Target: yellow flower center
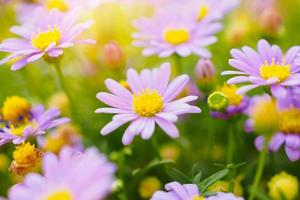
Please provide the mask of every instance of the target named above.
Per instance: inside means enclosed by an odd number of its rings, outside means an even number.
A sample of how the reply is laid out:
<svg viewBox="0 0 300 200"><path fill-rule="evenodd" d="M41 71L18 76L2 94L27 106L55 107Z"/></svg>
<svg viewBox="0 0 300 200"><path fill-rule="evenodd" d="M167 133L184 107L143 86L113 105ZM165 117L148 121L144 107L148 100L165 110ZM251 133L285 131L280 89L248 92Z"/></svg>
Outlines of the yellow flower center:
<svg viewBox="0 0 300 200"><path fill-rule="evenodd" d="M44 199L46 200L73 200L72 194L67 190L60 190L62 191L57 191L49 195Z"/></svg>
<svg viewBox="0 0 300 200"><path fill-rule="evenodd" d="M3 119L6 121L8 121L12 124L16 125L24 123L27 120L31 118L31 106L27 101L26 99L16 96L14 96L7 98L6 101L5 100L2 111L3 115Z"/></svg>
<svg viewBox="0 0 300 200"><path fill-rule="evenodd" d="M168 28L164 31L164 35L163 36L165 41L173 45L178 45L186 42L189 41L190 37L190 35L189 31L185 28Z"/></svg>
<svg viewBox="0 0 300 200"><path fill-rule="evenodd" d="M263 79L276 78L281 82L287 79L291 74L291 66L284 63L286 62L284 61L280 64L275 62L274 58L273 58L271 63L269 64L266 60L265 62L260 68L260 74Z"/></svg>
<svg viewBox="0 0 300 200"><path fill-rule="evenodd" d="M15 162L19 165L24 166L31 167L35 166L38 161L40 161L41 156L41 152L34 147L36 146L29 144L31 143L24 143L16 147L15 151L13 153L13 158Z"/></svg>
<svg viewBox="0 0 300 200"><path fill-rule="evenodd" d="M162 111L164 105L163 100L163 99L160 95L157 90L146 89L139 93L133 95L133 102L132 107L133 105L133 110L139 115L143 117L147 117L149 118L155 116L155 114L156 114Z"/></svg>
<svg viewBox="0 0 300 200"><path fill-rule="evenodd" d="M252 118L254 122L255 130L259 133L268 134L272 134L276 131L277 131L279 127L280 117L280 113L279 113L277 108L276 101L272 99L262 99L262 100L255 104L253 108L251 110L251 118Z"/></svg>
<svg viewBox="0 0 300 200"><path fill-rule="evenodd" d="M202 196L195 196L191 199L194 200L204 200L206 199Z"/></svg>
<svg viewBox="0 0 300 200"><path fill-rule="evenodd" d="M295 133L300 134L300 109L296 108L292 108L290 109L284 110L280 112L280 130L284 133Z"/></svg>
<svg viewBox="0 0 300 200"><path fill-rule="evenodd" d="M219 89L220 92L224 94L224 95L228 100L228 104L231 105L236 105L236 106L240 104L242 102L243 98L243 96L238 94L237 93L237 89L238 89L236 85L228 85L226 84L220 88Z"/></svg>
<svg viewBox="0 0 300 200"><path fill-rule="evenodd" d="M268 183L269 190L269 194L272 199L277 200L282 199L282 195L284 196L286 200L291 200L295 199L298 195L299 191L299 183L297 178L293 176L288 174L285 172L280 172L282 173L278 174L271 178L271 179Z"/></svg>
<svg viewBox="0 0 300 200"><path fill-rule="evenodd" d="M61 11L62 12L68 11L69 7L69 6L66 1L67 0L46 0L45 7L49 10L53 9L57 9Z"/></svg>
<svg viewBox="0 0 300 200"><path fill-rule="evenodd" d="M200 10L199 8L197 20L200 21L207 16L209 11L209 7L207 5L203 4L202 6L201 4Z"/></svg>
<svg viewBox="0 0 300 200"><path fill-rule="evenodd" d="M32 38L32 45L36 48L40 50L45 50L50 44L54 42L56 45L60 42L61 38L61 33L59 27L55 26L56 27L49 27L47 31L41 32L36 35Z"/></svg>

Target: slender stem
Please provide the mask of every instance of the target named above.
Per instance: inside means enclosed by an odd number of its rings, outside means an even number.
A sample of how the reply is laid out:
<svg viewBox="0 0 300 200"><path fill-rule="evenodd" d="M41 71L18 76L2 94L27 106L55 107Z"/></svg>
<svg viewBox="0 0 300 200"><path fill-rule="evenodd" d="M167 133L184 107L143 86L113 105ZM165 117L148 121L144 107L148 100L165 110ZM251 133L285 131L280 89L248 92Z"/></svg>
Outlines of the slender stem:
<svg viewBox="0 0 300 200"><path fill-rule="evenodd" d="M182 66L183 68L182 64L182 60L180 55L176 54L175 54L174 58L175 62L175 65L177 69L178 74L182 74L183 73Z"/></svg>
<svg viewBox="0 0 300 200"><path fill-rule="evenodd" d="M228 142L227 157L227 164L231 164L233 162L234 154L234 126L233 128L234 124L232 123L230 124L229 125L229 129Z"/></svg>
<svg viewBox="0 0 300 200"><path fill-rule="evenodd" d="M265 163L267 155L267 151L268 141L266 138L263 145L263 148L260 153L259 163L258 163L254 180L250 195L249 200L253 200L256 196L256 191L258 187L260 181L263 174Z"/></svg>
<svg viewBox="0 0 300 200"><path fill-rule="evenodd" d="M76 111L76 109L75 104L69 91L63 74L61 69L60 64L59 62L55 62L55 63L54 67L55 65L56 72L59 78L60 84L69 101L71 109L69 110L71 110L71 114L76 121L78 122Z"/></svg>
<svg viewBox="0 0 300 200"><path fill-rule="evenodd" d="M159 146L156 138L154 134L151 139L151 142L157 158L160 160L162 159L161 155L160 154Z"/></svg>

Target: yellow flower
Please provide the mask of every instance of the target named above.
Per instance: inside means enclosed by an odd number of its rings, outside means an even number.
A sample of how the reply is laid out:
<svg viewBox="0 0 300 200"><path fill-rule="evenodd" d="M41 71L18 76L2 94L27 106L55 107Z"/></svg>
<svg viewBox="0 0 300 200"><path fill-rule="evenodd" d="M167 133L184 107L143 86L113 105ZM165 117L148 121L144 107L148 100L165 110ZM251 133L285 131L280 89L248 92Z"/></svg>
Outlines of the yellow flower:
<svg viewBox="0 0 300 200"><path fill-rule="evenodd" d="M26 99L17 96L13 96L7 98L4 103L3 106L2 110L3 118L5 121L9 121L11 124L18 125L23 123L27 121L31 116L31 106Z"/></svg>
<svg viewBox="0 0 300 200"><path fill-rule="evenodd" d="M270 181L268 182L269 194L270 197L275 200L279 200L283 199L281 197L282 194L284 196L286 200L291 200L295 199L298 195L299 191L299 183L297 178L296 177L286 173L287 172L282 172L272 177Z"/></svg>
<svg viewBox="0 0 300 200"><path fill-rule="evenodd" d="M220 180L216 182L208 188L208 191L213 192L230 192L228 191L230 183L228 181L224 181ZM234 184L233 193L237 196L242 196L243 194L243 189L240 183L240 181L236 180L235 182L234 180Z"/></svg>
<svg viewBox="0 0 300 200"><path fill-rule="evenodd" d="M280 117L279 111L277 109L276 102L275 100L270 98L271 99L262 99L254 105L250 112L251 119L253 120L254 124L255 131L262 134L272 134L276 131L277 131L279 127Z"/></svg>
<svg viewBox="0 0 300 200"><path fill-rule="evenodd" d="M140 184L139 191L141 197L144 198L149 198L153 195L155 191L159 190L161 188L161 184L160 180L155 177L148 177L144 179L143 179Z"/></svg>
<svg viewBox="0 0 300 200"><path fill-rule="evenodd" d="M23 143L20 145L18 145L13 153L13 162L11 163L10 170L15 173L18 174L24 174L29 171L37 167L40 163L40 162L43 152L36 148L34 147L36 146L29 144L31 143Z"/></svg>

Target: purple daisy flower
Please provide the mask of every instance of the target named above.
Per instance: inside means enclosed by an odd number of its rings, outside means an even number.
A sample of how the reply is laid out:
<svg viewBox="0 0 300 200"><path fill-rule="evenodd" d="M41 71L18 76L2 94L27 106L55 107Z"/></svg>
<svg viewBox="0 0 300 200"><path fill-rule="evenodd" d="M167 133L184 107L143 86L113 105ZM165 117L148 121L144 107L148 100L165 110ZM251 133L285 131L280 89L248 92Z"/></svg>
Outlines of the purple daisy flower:
<svg viewBox="0 0 300 200"><path fill-rule="evenodd" d="M300 109L299 102L294 100L297 94L293 93L293 89L286 90L282 88L278 87L272 90L272 94L276 97L278 109L280 114L280 118L279 129L271 139L269 143L269 147L270 151L275 152L279 150L282 145L285 145L285 151L290 161L296 161L300 159L300 124L299 120L300 114ZM263 146L264 140L264 136L258 136L255 141L255 146L256 144L257 149L261 150ZM246 125L248 130L253 130L253 123L249 119ZM261 98L272 98L268 95L266 95L261 97L257 97L256 100L257 101Z"/></svg>
<svg viewBox="0 0 300 200"><path fill-rule="evenodd" d="M77 11L75 12L80 12L85 10L89 10L97 8L104 0L40 0L34 3L29 3L27 2L20 5L17 10L18 18L20 22L27 22L31 20L34 16L35 11L40 10L42 10L42 12L47 12L56 9L62 12L71 12L75 10Z"/></svg>
<svg viewBox="0 0 300 200"><path fill-rule="evenodd" d="M155 192L151 199L152 200L187 200L200 199L200 193L196 184L183 184L183 185L177 182L172 182L165 185L166 192L164 191L159 191Z"/></svg>
<svg viewBox="0 0 300 200"><path fill-rule="evenodd" d="M286 86L293 86L300 85L300 64L299 59L300 48L299 46L295 46L289 49L287 53L284 56L281 50L277 45L271 45L265 40L260 40L257 46L258 52L254 51L254 50L247 46L243 47L241 51L236 49L231 50L231 54L234 58L229 60L230 65L237 69L237 71L224 71L221 75L239 75L228 80L228 84L234 84L250 82L250 85L242 86L238 91L238 93L244 93L252 89L256 88L260 86L275 86L277 85L285 87Z"/></svg>
<svg viewBox="0 0 300 200"><path fill-rule="evenodd" d="M191 0L185 1L187 0L180 0L182 1L178 1L178 5L176 6L180 6L182 10L187 12L185 13L191 16L192 16L193 20L199 22L203 20L207 20L211 21L222 20L226 14L233 10L234 9L240 4L239 0L225 0L221 1L217 0L207 0L199 1Z"/></svg>
<svg viewBox="0 0 300 200"><path fill-rule="evenodd" d="M144 48L143 52L143 56L158 55L161 57L168 57L174 54L177 54L184 57L194 54L204 57L211 57L211 53L207 50L207 46L215 43L218 39L213 35L222 29L222 24L211 22L204 20L198 23L189 16L179 15L178 13L166 12L159 12L152 18L141 18L135 21L134 24L138 32L132 35L135 40L133 44L136 46Z"/></svg>
<svg viewBox="0 0 300 200"><path fill-rule="evenodd" d="M231 193L227 193L219 192L220 193L216 193L216 195L208 197L208 198L205 199L207 200L244 200L244 198L235 196L235 195Z"/></svg>
<svg viewBox="0 0 300 200"><path fill-rule="evenodd" d="M112 107L106 108L100 108L96 110L96 113L114 113L116 114L111 122L106 125L101 131L102 136L110 133L126 123L131 122L129 126L126 130L123 136L122 142L126 145L130 144L135 136L140 134L142 138L146 140L150 138L154 131L156 122L170 137L175 138L179 137L179 132L174 123L179 118L176 116L191 113L198 113L202 111L199 108L188 103L196 100L198 96L188 96L175 100L174 99L182 92L189 80L188 75L182 75L176 78L169 85L169 81L171 74L171 68L169 63L165 63L158 68L152 70L148 69L144 69L139 75L134 69L129 69L127 72L127 80L130 90L127 89L117 82L111 79L107 79L105 82L106 86L112 94L104 92L97 93L97 99Z"/></svg>
<svg viewBox="0 0 300 200"><path fill-rule="evenodd" d="M15 144L19 144L25 141L28 137L33 136L38 136L46 133L47 130L52 129L63 124L70 122L70 118L58 118L60 115L60 111L57 109L50 109L46 111L42 105L41 105L34 107L31 111L31 117L30 121L29 121L23 125L18 126L14 126L4 127L0 132L0 145L7 143L12 141Z"/></svg>
<svg viewBox="0 0 300 200"><path fill-rule="evenodd" d="M195 184L183 184L183 185L177 182L173 182L166 184L166 186L165 187L166 191L159 191L155 192L151 199L152 200L244 200L244 198L240 197L236 197L234 194L230 193L223 193L221 192L209 197L203 198L205 197L201 196L200 192L197 185Z"/></svg>
<svg viewBox="0 0 300 200"><path fill-rule="evenodd" d="M29 23L25 23L20 26L15 26L11 28L11 32L21 36L21 38L13 38L4 40L0 45L0 52L7 52L12 54L0 61L0 65L8 62L13 59L18 60L10 67L14 71L19 70L29 63L36 61L44 56L48 58L59 58L63 53L63 49L71 47L75 44L80 43L94 43L94 40L78 40L79 35L93 24L93 21L88 21L81 24L76 24L78 14L75 12L71 12L67 14L63 14L57 10L51 10L49 13L39 12L34 16L34 20Z"/></svg>
<svg viewBox="0 0 300 200"><path fill-rule="evenodd" d="M51 153L46 153L43 158L42 162L43 170L43 175L35 174L30 174L26 176L23 182L12 187L9 193L9 200L21 200L60 199L89 200L104 199L111 190L111 188L114 178L115 166L107 161L107 159L104 155L100 154L96 148L89 148L83 153L75 152L70 148L64 148L60 154L59 157Z"/></svg>

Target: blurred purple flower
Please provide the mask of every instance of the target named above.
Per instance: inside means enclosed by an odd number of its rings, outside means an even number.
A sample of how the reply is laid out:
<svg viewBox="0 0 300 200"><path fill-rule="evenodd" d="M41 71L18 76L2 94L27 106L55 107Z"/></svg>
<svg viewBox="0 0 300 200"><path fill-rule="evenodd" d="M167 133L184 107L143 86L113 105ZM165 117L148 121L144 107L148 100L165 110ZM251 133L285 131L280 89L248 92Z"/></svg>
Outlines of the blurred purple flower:
<svg viewBox="0 0 300 200"><path fill-rule="evenodd" d="M277 105L279 110L280 116L280 120L279 129L277 133L272 137L269 143L269 149L274 152L278 151L282 145L285 145L285 151L290 161L296 161L300 159L300 120L299 122L300 114L300 108L299 103L296 99L300 98L299 94L294 93L294 89L290 89L286 90L279 87L273 88L272 93L275 97L277 101ZM264 140L264 136L258 136L255 141L255 146L256 144L257 149L261 150L263 146ZM253 124L251 120L246 121L246 127L249 131L253 130ZM256 97L253 101L258 101L262 98L272 98L268 95L265 95L261 97Z"/></svg>
<svg viewBox="0 0 300 200"><path fill-rule="evenodd" d="M97 199L101 200L105 198L110 191L114 178L115 166L107 161L107 159L104 155L100 154L96 148L89 148L84 153L76 152L70 148L64 148L58 157L51 153L46 153L42 161L43 171L43 175L35 174L30 174L26 176L23 182L12 187L9 193L9 200L29 200L52 199L67 199L80 200Z"/></svg>
<svg viewBox="0 0 300 200"><path fill-rule="evenodd" d="M37 12L33 20L28 23L25 23L20 26L15 26L11 28L11 32L21 36L21 38L13 38L4 40L0 45L0 52L8 52L12 54L1 60L0 65L8 62L12 60L18 60L11 66L13 71L19 70L29 63L33 62L45 56L49 58L59 58L63 53L63 49L71 47L75 44L82 43L94 43L94 40L78 40L79 35L93 24L93 21L88 21L81 24L75 24L79 13L75 12L71 12L67 14L63 14L57 10L52 10L48 13L44 12Z"/></svg>
<svg viewBox="0 0 300 200"><path fill-rule="evenodd" d="M71 121L67 118L58 118L60 115L60 111L57 109L50 109L46 111L45 110L43 106L40 105L35 107L30 111L32 116L29 122L19 127L10 126L8 127L4 127L0 132L0 145L7 143L12 141L15 144L19 144L25 141L28 137L33 136L38 136L44 134L47 130L52 129L63 124L70 122Z"/></svg>
<svg viewBox="0 0 300 200"><path fill-rule="evenodd" d="M23 22L27 22L31 20L36 16L32 15L37 11L40 10L45 13L55 9L59 10L59 11L67 13L68 12L72 12L76 9L76 12L80 12L97 8L99 5L108 0L39 0L35 3L21 3L17 9L17 13L19 21L23 23Z"/></svg>
<svg viewBox="0 0 300 200"><path fill-rule="evenodd" d="M200 198L200 193L196 184L187 184L181 185L180 183L176 182L172 182L165 185L166 192L164 191L159 191L155 192L151 200L189 200L194 198L196 199L197 197Z"/></svg>
<svg viewBox="0 0 300 200"><path fill-rule="evenodd" d="M211 53L207 50L207 46L211 45L217 41L217 38L213 35L222 29L222 24L211 22L204 20L199 23L192 19L191 17L169 12L158 12L158 14L152 18L141 18L135 21L134 24L138 32L134 33L133 36L135 40L133 44L136 46L144 48L143 52L143 56L158 55L161 57L168 57L174 54L177 54L184 57L194 54L204 57L211 57Z"/></svg>
<svg viewBox="0 0 300 200"><path fill-rule="evenodd" d="M283 56L281 49L276 45L271 45L265 40L260 40L257 46L258 52L256 52L248 46L243 47L242 50L243 51L235 49L231 50L231 54L234 58L229 60L229 64L238 70L236 71L224 71L221 75L239 75L232 78L227 81L228 84L235 84L249 82L252 84L240 87L237 93L244 93L252 89L256 88L260 86L272 86L279 85L284 87L287 86L293 86L300 85L300 65L299 58L300 48L299 46L295 46L289 49L287 53Z"/></svg>
<svg viewBox="0 0 300 200"><path fill-rule="evenodd" d="M235 196L235 195L231 193L227 193L219 192L220 193L216 193L216 195L211 196L205 199L206 200L244 200L244 198Z"/></svg>
<svg viewBox="0 0 300 200"><path fill-rule="evenodd" d="M106 86L112 94L104 92L101 92L96 95L98 99L111 107L97 109L95 113L112 113L116 114L111 122L106 125L101 131L102 136L110 133L126 123L132 122L126 130L123 136L122 142L126 145L130 144L135 136L140 134L143 139L150 139L154 131L156 122L170 137L175 138L179 137L179 131L173 123L177 121L178 117L176 116L191 113L198 113L202 111L199 108L188 103L194 101L199 97L195 96L186 96L177 100L173 100L182 92L190 78L186 75L182 75L176 78L169 85L169 81L171 74L171 67L169 63L164 63L160 68L152 69L154 70L145 69L139 74L133 69L129 69L127 72L127 80L130 90L127 89L117 82L111 79L107 79L105 82Z"/></svg>

